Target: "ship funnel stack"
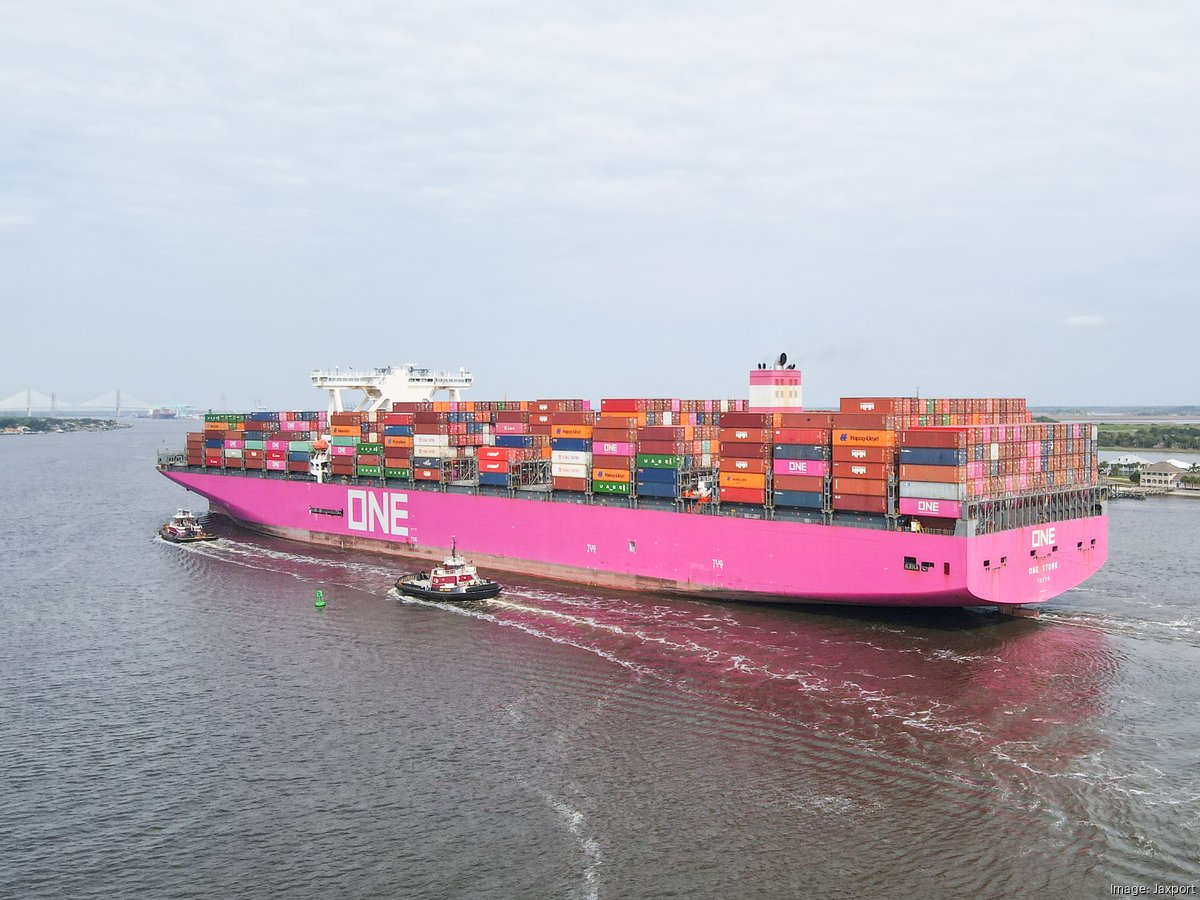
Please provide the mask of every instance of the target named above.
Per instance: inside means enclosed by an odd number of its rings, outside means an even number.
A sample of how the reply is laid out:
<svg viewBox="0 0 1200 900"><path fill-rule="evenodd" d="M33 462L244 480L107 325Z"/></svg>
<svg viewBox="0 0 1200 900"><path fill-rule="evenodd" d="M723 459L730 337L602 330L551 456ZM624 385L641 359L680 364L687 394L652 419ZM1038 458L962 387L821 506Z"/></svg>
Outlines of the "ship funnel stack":
<svg viewBox="0 0 1200 900"><path fill-rule="evenodd" d="M781 353L773 362L760 364L750 372L749 385L749 412L798 412L803 411L801 377L801 373L796 367L796 363L787 364L787 353Z"/></svg>
<svg viewBox="0 0 1200 900"><path fill-rule="evenodd" d="M433 401L438 391L447 391L450 401L459 402L462 391L472 387L473 375L461 368L456 372L439 371L407 364L402 366L378 368L370 371L315 370L310 375L313 386L329 392L328 410L330 414L347 411L342 394L346 390L362 392L363 397L351 411L390 411L392 402L410 402Z"/></svg>

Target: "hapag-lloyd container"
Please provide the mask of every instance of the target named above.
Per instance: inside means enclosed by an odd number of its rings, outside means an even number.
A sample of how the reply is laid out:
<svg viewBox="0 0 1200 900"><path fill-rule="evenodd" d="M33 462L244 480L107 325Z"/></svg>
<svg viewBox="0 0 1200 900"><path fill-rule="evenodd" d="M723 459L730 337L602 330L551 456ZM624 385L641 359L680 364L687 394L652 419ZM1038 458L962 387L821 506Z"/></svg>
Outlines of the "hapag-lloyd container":
<svg viewBox="0 0 1200 900"><path fill-rule="evenodd" d="M552 450L551 459L552 463L576 465L586 465L590 463L592 458L590 452L560 450Z"/></svg>
<svg viewBox="0 0 1200 900"><path fill-rule="evenodd" d="M775 458L773 466L774 475L791 475L824 476L830 473L829 461L821 460L785 459Z"/></svg>
<svg viewBox="0 0 1200 900"><path fill-rule="evenodd" d="M587 464L580 464L558 463L552 462L551 467L551 473L553 477L580 478L585 478L589 475Z"/></svg>
<svg viewBox="0 0 1200 900"><path fill-rule="evenodd" d="M953 519L959 518L962 513L962 502L929 498L901 497L899 501L899 510L902 515L924 516Z"/></svg>

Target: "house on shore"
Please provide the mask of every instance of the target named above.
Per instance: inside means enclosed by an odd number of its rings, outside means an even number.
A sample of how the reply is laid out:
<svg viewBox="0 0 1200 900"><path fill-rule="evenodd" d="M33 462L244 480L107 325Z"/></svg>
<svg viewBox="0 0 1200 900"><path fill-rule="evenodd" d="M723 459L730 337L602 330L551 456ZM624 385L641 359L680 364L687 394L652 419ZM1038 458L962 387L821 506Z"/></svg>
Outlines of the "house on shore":
<svg viewBox="0 0 1200 900"><path fill-rule="evenodd" d="M1148 488L1167 488L1173 490L1180 489L1182 476L1188 471L1187 467L1178 465L1173 461L1165 461L1142 467L1141 471L1140 486Z"/></svg>

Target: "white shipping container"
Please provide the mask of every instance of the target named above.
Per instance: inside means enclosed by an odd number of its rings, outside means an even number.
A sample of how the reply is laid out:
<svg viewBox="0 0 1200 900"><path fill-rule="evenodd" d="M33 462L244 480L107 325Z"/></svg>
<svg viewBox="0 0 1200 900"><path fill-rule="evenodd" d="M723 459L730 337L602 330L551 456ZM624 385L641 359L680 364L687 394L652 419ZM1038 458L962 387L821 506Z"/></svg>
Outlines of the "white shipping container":
<svg viewBox="0 0 1200 900"><path fill-rule="evenodd" d="M553 477L584 478L589 477L589 466L581 464L556 463L552 462L551 473Z"/></svg>
<svg viewBox="0 0 1200 900"><path fill-rule="evenodd" d="M565 451L553 450L551 457L552 463L557 463L577 465L587 465L591 463L591 453L584 451Z"/></svg>
<svg viewBox="0 0 1200 900"><path fill-rule="evenodd" d="M243 456L243 451L239 448L226 448L224 451L224 457L228 459L241 459Z"/></svg>
<svg viewBox="0 0 1200 900"><path fill-rule="evenodd" d="M962 501L967 499L967 486L963 484L929 482L901 481L899 485L899 497Z"/></svg>
<svg viewBox="0 0 1200 900"><path fill-rule="evenodd" d="M414 448L445 447L449 445L449 436L442 434L419 434L414 436Z"/></svg>

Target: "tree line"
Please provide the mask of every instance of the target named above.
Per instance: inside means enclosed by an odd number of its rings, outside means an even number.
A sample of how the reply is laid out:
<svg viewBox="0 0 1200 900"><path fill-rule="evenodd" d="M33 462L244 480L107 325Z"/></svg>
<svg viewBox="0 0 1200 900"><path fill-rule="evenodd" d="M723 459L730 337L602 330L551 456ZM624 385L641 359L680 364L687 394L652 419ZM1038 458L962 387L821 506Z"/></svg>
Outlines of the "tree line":
<svg viewBox="0 0 1200 900"><path fill-rule="evenodd" d="M1110 448L1128 448L1166 450L1200 450L1200 426L1165 425L1114 426L1102 424L1099 428L1099 446Z"/></svg>

